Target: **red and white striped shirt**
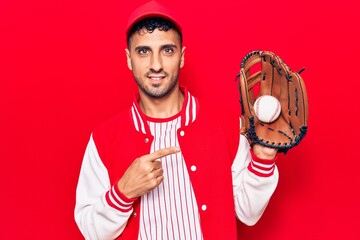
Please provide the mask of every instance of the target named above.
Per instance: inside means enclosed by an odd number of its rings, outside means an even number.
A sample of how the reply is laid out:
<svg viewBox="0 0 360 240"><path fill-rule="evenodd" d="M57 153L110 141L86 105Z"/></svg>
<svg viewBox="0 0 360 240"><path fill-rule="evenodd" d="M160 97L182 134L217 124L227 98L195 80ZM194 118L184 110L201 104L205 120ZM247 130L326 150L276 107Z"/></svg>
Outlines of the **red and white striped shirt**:
<svg viewBox="0 0 360 240"><path fill-rule="evenodd" d="M186 166L185 160L181 152L159 159L162 163L164 180L159 186L141 197L140 226L138 239L203 239L200 224L199 214L195 196ZM183 123L187 125L196 119L196 108L195 99L189 93L185 98L184 109L176 115L170 118L162 119L158 119L150 118L142 114L138 105L134 103L132 109L134 124L137 130L147 134L148 130L154 138L151 148L151 152L172 146L180 146L177 137L177 132Z"/></svg>

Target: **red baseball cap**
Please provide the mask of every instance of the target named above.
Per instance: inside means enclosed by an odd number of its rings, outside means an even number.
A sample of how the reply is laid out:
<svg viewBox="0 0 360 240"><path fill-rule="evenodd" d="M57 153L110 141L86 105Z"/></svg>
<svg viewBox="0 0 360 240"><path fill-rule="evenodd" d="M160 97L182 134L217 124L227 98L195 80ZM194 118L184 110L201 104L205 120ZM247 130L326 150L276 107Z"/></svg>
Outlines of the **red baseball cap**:
<svg viewBox="0 0 360 240"><path fill-rule="evenodd" d="M133 25L137 22L146 18L153 17L160 17L168 20L175 24L176 28L181 32L181 27L179 23L179 18L175 12L174 12L170 9L162 5L156 1L151 1L149 2L144 4L139 7L133 11L129 18L128 23L126 29L127 36L129 32Z"/></svg>

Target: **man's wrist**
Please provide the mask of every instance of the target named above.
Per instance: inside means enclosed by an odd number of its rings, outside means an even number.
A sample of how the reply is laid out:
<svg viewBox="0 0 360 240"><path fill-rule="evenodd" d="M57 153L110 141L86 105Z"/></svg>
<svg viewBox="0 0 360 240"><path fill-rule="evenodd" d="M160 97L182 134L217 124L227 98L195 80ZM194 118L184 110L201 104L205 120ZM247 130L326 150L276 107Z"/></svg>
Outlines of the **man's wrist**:
<svg viewBox="0 0 360 240"><path fill-rule="evenodd" d="M118 192L121 193L121 197L122 196L130 201L135 201L133 200L138 198L134 196L133 196L127 191L125 190L124 185L121 180L123 179L119 179L116 185L117 189Z"/></svg>
<svg viewBox="0 0 360 240"><path fill-rule="evenodd" d="M253 152L258 158L262 159L266 159L271 160L275 158L277 154L277 149L266 147L259 144L255 144L252 148Z"/></svg>

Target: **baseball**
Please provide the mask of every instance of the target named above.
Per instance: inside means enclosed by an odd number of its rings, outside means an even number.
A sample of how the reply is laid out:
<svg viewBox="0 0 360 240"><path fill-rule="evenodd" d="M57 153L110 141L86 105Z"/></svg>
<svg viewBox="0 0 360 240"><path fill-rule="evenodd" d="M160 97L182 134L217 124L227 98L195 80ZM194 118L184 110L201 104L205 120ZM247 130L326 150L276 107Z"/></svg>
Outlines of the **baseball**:
<svg viewBox="0 0 360 240"><path fill-rule="evenodd" d="M266 123L270 123L276 120L279 116L281 111L281 107L280 103L275 97L268 95L265 95L261 96L255 101L254 106L254 110L257 117L260 121Z"/></svg>

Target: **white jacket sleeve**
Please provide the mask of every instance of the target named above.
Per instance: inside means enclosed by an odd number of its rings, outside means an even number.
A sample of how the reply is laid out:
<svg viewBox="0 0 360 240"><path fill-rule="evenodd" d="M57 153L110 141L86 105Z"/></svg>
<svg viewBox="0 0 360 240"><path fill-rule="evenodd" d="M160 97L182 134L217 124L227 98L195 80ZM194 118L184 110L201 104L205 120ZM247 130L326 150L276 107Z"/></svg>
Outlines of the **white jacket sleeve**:
<svg viewBox="0 0 360 240"><path fill-rule="evenodd" d="M252 152L249 144L245 136L240 135L240 141L236 157L232 165L233 190L234 192L235 208L238 219L247 225L254 225L261 217L277 185L279 176L278 171L275 164L275 160L263 160L256 157Z"/></svg>
<svg viewBox="0 0 360 240"><path fill-rule="evenodd" d="M101 160L92 137L92 135L87 146L81 168L77 187L76 191L75 220L85 239L114 239L122 233L130 216L133 211L133 200L127 198L120 193L116 186L111 186L107 169Z"/></svg>

